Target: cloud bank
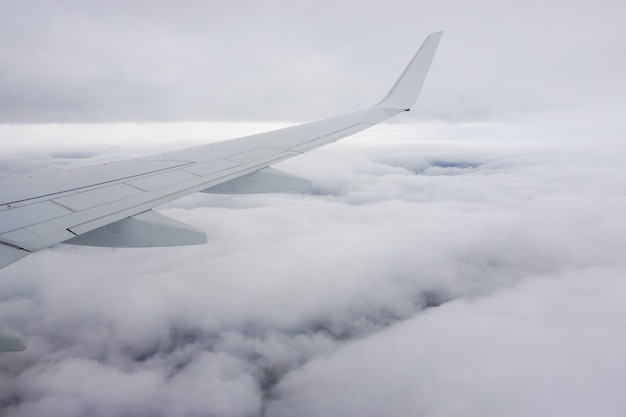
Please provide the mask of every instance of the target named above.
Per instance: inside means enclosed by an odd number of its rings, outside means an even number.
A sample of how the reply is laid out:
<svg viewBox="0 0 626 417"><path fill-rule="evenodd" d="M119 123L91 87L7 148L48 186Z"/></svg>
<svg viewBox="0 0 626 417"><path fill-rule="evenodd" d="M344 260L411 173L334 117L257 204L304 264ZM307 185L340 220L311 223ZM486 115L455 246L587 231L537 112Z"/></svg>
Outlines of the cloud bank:
<svg viewBox="0 0 626 417"><path fill-rule="evenodd" d="M624 252L625 166L611 139L588 147L584 135L556 137L547 125L431 124L381 126L357 137L280 164L281 168L313 179L315 186L311 194L235 196L193 195L162 208L163 213L206 230L210 242L204 246L129 250L58 246L29 257L0 271L0 316L29 337L29 351L0 357L0 400L5 416L248 415L284 416L375 415L588 415L592 409L603 415L620 415L626 408L619 387L623 386L623 294ZM23 162L4 171L8 175L42 165L74 166L166 146L164 142L128 141L141 131L158 139L164 125L80 126L16 126L12 133L23 138L4 159ZM211 125L177 125L188 144L203 140ZM41 140L68 138L27 160L28 149L41 149ZM72 134L93 140L69 153ZM250 126L230 127L235 134ZM98 135L117 138L102 142Z"/></svg>

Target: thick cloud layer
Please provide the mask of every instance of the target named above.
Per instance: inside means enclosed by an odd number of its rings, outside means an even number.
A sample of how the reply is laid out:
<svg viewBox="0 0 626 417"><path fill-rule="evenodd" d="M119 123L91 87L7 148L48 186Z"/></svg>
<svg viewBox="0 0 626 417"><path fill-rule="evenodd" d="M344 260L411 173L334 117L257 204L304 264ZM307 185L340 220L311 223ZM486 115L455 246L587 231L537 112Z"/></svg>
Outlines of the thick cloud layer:
<svg viewBox="0 0 626 417"><path fill-rule="evenodd" d="M626 382L626 363L622 358L626 340L623 330L626 318L624 272L623 268L592 268L533 278L512 289L500 290L488 297L452 302L343 348L329 356L316 360L290 375L280 383L276 402L271 405L269 416L325 416L348 415L371 416L389 415L400 416L525 416L538 415L583 416L594 415L621 416L626 408L622 388Z"/></svg>
<svg viewBox="0 0 626 417"><path fill-rule="evenodd" d="M0 399L6 416L247 415L530 415L588 415L591 409L606 415L621 415L626 409L619 387L624 385L623 284L626 229L625 164L609 134L589 147L592 137L579 128L575 137L557 123L551 128L563 132L560 137L546 126L420 124L383 126L354 138L283 163L281 168L314 179L315 187L309 195L191 196L164 207L162 212L208 231L209 244L195 247L129 250L59 246L33 255L0 271L0 313L5 323L24 331L31 343L27 352L0 357ZM137 154L139 148L160 150L167 146L157 140L174 127L166 125L14 127L12 135L21 139L6 159L19 155L23 165L4 170L6 175L47 163L73 166L104 159ZM41 138L91 137L84 148L73 148L61 141L33 159L25 158L28 149L41 147ZM176 126L186 144L194 144L213 126L192 124ZM242 134L251 127L216 125L215 130ZM152 146L141 136L158 138ZM103 143L98 137L117 137Z"/></svg>

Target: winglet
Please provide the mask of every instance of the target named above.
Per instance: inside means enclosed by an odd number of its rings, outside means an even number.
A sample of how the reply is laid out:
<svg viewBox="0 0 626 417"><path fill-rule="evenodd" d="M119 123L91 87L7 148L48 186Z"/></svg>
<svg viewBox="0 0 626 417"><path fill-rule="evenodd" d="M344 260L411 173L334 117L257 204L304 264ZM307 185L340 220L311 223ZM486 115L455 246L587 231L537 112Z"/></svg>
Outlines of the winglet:
<svg viewBox="0 0 626 417"><path fill-rule="evenodd" d="M418 98L443 32L436 32L429 35L411 61L391 89L385 98L374 107L393 108L408 111Z"/></svg>

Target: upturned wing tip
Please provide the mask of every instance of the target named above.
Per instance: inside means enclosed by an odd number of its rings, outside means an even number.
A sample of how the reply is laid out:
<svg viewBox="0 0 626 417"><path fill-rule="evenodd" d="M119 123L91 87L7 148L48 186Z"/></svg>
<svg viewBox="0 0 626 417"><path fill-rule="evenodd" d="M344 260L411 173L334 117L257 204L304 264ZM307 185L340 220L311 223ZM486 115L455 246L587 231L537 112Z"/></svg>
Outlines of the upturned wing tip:
<svg viewBox="0 0 626 417"><path fill-rule="evenodd" d="M375 106L377 107L394 108L407 111L411 108L418 98L421 91L429 69L443 33L443 31L438 31L430 34L426 39L400 76L384 99Z"/></svg>

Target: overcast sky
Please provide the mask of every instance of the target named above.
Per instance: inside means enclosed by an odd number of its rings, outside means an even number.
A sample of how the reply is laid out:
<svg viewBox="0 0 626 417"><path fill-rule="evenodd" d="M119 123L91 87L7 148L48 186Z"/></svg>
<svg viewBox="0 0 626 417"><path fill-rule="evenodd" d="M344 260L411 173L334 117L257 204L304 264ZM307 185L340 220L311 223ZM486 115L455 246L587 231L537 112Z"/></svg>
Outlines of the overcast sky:
<svg viewBox="0 0 626 417"><path fill-rule="evenodd" d="M626 12L625 4L617 1L529 1L509 3L498 1L441 1L434 3L411 1L339 1L335 2L301 1L176 2L152 1L105 2L95 1L1 1L0 8L0 122L217 121L303 121L372 104L382 97L427 34L441 29L446 33L420 106L421 117L448 120L501 120L592 103L598 107L621 100L626 91L622 17Z"/></svg>
<svg viewBox="0 0 626 417"><path fill-rule="evenodd" d="M239 136L354 110L380 100L429 32L445 32L416 110L348 139L280 164L278 168L313 179L314 189L306 194L236 196L192 195L161 208L162 213L206 230L209 242L201 246L134 250L59 246L36 253L0 271L0 321L22 331L30 341L27 352L0 355L0 414L8 416L429 416L622 416L626 414L626 281L626 160L624 149L626 98L624 4L616 1L438 2L191 2L0 1L0 178L86 165Z"/></svg>

